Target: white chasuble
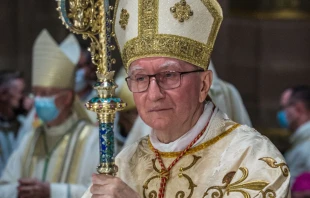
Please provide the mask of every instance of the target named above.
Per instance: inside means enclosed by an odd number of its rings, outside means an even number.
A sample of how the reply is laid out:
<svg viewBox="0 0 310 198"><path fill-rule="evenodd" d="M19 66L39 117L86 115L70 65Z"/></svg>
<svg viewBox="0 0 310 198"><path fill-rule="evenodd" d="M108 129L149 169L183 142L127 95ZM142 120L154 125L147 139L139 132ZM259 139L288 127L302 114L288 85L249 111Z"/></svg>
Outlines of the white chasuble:
<svg viewBox="0 0 310 198"><path fill-rule="evenodd" d="M158 197L161 179L161 177L167 176L168 177L165 193L165 198L179 198L183 197L194 198L223 198L227 197L238 198L263 198L268 197L285 198L290 197L289 183L290 175L288 168L281 154L270 141L252 128L233 122L224 114L216 108L211 118L209 125L206 129L203 136L186 153L173 167L168 174L161 174L161 167L153 151L154 147L158 149L161 157L166 168L180 155L181 151L173 151L169 152L160 150L157 145L153 145L151 141L152 137L147 136L143 138L138 142L125 148L117 157L116 162L119 168L118 176L133 189L138 192L141 198ZM92 194L88 191L84 194L83 198L90 198ZM189 140L190 143L195 137Z"/></svg>
<svg viewBox="0 0 310 198"><path fill-rule="evenodd" d="M98 130L84 121L79 121L73 116L63 124L46 131L44 126L40 127L31 133L25 136L19 148L13 154L9 160L4 172L0 180L0 198L10 198L17 197L17 192L18 180L21 178L36 178L41 181L47 181L51 183L51 198L80 198L91 182L91 174L96 172L96 166L99 160L98 141Z"/></svg>

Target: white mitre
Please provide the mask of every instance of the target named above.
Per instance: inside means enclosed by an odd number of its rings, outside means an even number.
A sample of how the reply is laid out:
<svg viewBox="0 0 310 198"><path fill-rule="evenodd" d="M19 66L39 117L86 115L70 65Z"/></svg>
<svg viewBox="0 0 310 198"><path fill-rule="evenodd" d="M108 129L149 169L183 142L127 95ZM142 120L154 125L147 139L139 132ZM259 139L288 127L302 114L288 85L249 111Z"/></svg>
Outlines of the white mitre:
<svg viewBox="0 0 310 198"><path fill-rule="evenodd" d="M75 66L73 62L63 53L56 42L51 36L46 29L43 29L35 41L33 49L32 79L32 86L49 87L74 89L75 70Z"/></svg>
<svg viewBox="0 0 310 198"><path fill-rule="evenodd" d="M210 57L223 17L222 9L216 0L124 0L116 0L116 7L114 17L114 30L125 68L128 68L132 62L138 59L148 57L170 57L185 61L204 69L208 68Z"/></svg>
<svg viewBox="0 0 310 198"><path fill-rule="evenodd" d="M60 44L60 48L62 51L70 60L76 66L79 61L81 54L81 48L78 41L74 35L73 34L69 34L64 41Z"/></svg>
<svg viewBox="0 0 310 198"><path fill-rule="evenodd" d="M80 53L81 52L77 53L76 42L78 41L71 36L67 37L63 45L63 49L61 49L46 29L43 29L35 41L33 48L32 80L32 86L46 87L55 88L70 89L74 90L75 70L75 66L74 62L80 57ZM85 109L76 95L73 106L73 109L80 119L90 120L86 112L86 107ZM68 52L69 48L76 48L72 53ZM74 47L68 47L73 44ZM78 57L74 57L75 54ZM69 57L66 55L68 53ZM64 51L67 51L65 54Z"/></svg>

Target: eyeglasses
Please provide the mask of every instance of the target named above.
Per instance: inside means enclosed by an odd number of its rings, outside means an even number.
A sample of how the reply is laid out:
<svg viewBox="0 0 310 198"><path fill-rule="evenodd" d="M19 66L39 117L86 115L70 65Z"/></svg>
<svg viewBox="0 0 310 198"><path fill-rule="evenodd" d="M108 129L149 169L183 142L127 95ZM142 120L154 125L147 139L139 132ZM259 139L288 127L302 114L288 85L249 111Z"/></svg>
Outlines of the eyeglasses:
<svg viewBox="0 0 310 198"><path fill-rule="evenodd" d="M180 72L174 71L170 71L160 72L156 74L152 75L140 74L132 75L126 78L125 79L130 90L131 91L135 93L143 92L147 90L149 86L150 83L150 79L154 76L159 87L166 90L171 89L173 89L179 87L181 83L181 77L182 75L196 72L202 72L205 70L193 70L195 71Z"/></svg>

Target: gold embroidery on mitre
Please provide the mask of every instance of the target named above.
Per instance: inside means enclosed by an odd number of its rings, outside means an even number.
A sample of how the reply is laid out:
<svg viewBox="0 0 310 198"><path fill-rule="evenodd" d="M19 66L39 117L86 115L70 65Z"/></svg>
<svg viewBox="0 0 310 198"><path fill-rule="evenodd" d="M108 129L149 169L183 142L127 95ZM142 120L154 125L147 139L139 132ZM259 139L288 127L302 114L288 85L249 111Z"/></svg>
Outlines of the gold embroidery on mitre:
<svg viewBox="0 0 310 198"><path fill-rule="evenodd" d="M181 0L181 1L177 3L172 7L170 9L171 13L173 13L174 18L178 19L180 23L181 22L185 22L184 21L189 19L192 15L193 17L193 11L191 9L190 4L189 6L185 0Z"/></svg>
<svg viewBox="0 0 310 198"><path fill-rule="evenodd" d="M272 168L280 168L281 171L284 177L288 177L289 173L289 166L288 168L287 164L283 163L276 163L278 162L274 159L270 157L265 157L258 159L265 162Z"/></svg>
<svg viewBox="0 0 310 198"><path fill-rule="evenodd" d="M211 14L213 22L211 28L210 34L205 36L209 37L205 44L189 38L177 35L167 34L158 34L159 6L159 0L138 0L138 36L129 40L126 40L123 49L120 48L121 52L121 56L126 69L128 69L131 63L137 59L149 57L167 57L174 58L185 61L207 70L210 60L210 58L218 31L223 17L221 12L218 8L218 3L214 0L201 0ZM118 5L120 0L116 0L116 8ZM118 42L118 38L116 38L117 44Z"/></svg>
<svg viewBox="0 0 310 198"><path fill-rule="evenodd" d="M213 186L207 189L208 190L204 193L203 198L210 194L208 192L212 190L211 197L223 198L226 193L228 197L229 196L231 192L240 193L242 194L244 198L252 198L247 190L259 191L262 194L264 198L268 197L271 198L275 198L276 194L273 190L269 189L268 189L264 191L263 190L269 183L265 181L254 181L244 182L248 177L249 173L247 168L243 167L238 168L242 173L242 175L240 179L235 182L231 184L231 182L236 173L237 172L230 172L223 177L222 183L226 185L222 186Z"/></svg>
<svg viewBox="0 0 310 198"><path fill-rule="evenodd" d="M121 11L119 25L120 23L121 28L125 30L127 25L128 25L129 17L130 16L127 10L126 9L122 9Z"/></svg>
<svg viewBox="0 0 310 198"><path fill-rule="evenodd" d="M165 177L167 180L170 179L170 170L169 172L165 170L160 170L160 169L156 167L156 159L157 158L153 159L152 158L153 168L158 174L147 179L143 186L143 198L152 197L157 197L157 192L154 190L150 191L147 197L147 191L149 186L148 186L151 181L158 178L159 179L163 177ZM190 176L184 173L184 171L186 171L192 168L197 162L197 161L202 157L193 155L193 160L191 163L191 164L184 168L181 167L179 170L178 177L180 178L184 178L188 181L189 185L188 189L190 190L189 194L187 197L187 198L191 198L194 192L194 188L198 186L195 184ZM185 192L181 190L176 193L175 197L185 197Z"/></svg>

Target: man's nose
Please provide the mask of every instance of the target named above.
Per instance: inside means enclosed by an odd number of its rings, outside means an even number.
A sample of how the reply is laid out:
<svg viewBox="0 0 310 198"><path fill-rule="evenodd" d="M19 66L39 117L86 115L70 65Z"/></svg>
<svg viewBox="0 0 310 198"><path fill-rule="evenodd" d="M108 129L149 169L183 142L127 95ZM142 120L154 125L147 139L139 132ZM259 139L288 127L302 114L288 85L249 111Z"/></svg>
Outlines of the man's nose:
<svg viewBox="0 0 310 198"><path fill-rule="evenodd" d="M161 99L164 98L164 94L163 90L159 87L157 80L156 81L155 77L152 77L151 79L150 77L150 81L148 89L148 99L152 101L156 101Z"/></svg>

